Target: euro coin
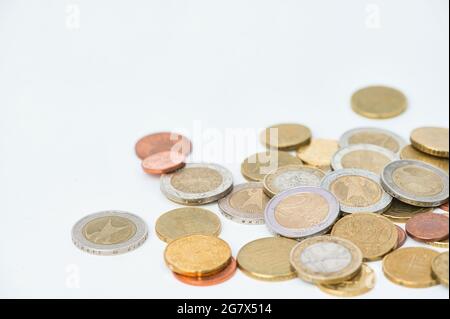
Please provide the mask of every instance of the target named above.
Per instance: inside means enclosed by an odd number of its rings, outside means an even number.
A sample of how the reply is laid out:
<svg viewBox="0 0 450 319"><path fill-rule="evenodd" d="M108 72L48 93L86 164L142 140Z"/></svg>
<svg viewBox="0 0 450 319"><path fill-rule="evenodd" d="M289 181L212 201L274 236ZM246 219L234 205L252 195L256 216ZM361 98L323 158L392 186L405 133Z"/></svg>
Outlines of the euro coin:
<svg viewBox="0 0 450 319"><path fill-rule="evenodd" d="M381 215L361 213L362 214L354 214L346 216L338 221L334 226L331 233L333 236L346 239L351 241L361 249L365 260L370 261L375 261L382 258L396 247L398 242L398 231L394 224L389 220Z"/></svg>
<svg viewBox="0 0 450 319"><path fill-rule="evenodd" d="M355 144L343 148L336 152L332 159L332 164L333 170L346 169L360 169L369 171L378 175L381 175L384 167L391 162L398 159L398 156L393 152L382 147L370 144Z"/></svg>
<svg viewBox="0 0 450 319"><path fill-rule="evenodd" d="M332 193L340 202L341 211L348 214L359 213L383 213L389 208L392 202L392 197L384 191L380 184L380 177L372 172L358 169L342 169L327 174L322 181L321 186Z"/></svg>
<svg viewBox="0 0 450 319"><path fill-rule="evenodd" d="M267 227L274 233L288 238L301 239L326 233L336 221L340 213L339 204L335 197L329 192L319 187L298 187L286 191L275 196L269 203L265 212L265 218Z"/></svg>
<svg viewBox="0 0 450 319"><path fill-rule="evenodd" d="M255 279L267 281L283 281L292 279L296 277L295 271L290 264L290 253L292 248L298 243L294 240L278 237L270 237L256 240L249 243L242 247L238 254L237 259L238 265L243 273Z"/></svg>
<svg viewBox="0 0 450 319"><path fill-rule="evenodd" d="M270 198L282 192L293 188L305 186L311 186L318 187L326 173L316 168L306 166L294 165L291 165L279 168L266 176L264 180L264 191Z"/></svg>
<svg viewBox="0 0 450 319"><path fill-rule="evenodd" d="M72 232L72 239L74 244L81 250L94 255L116 255L126 253L138 248L147 240L148 234L147 224L138 216L126 212L118 211L105 211L86 216L74 225Z"/></svg>
<svg viewBox="0 0 450 319"><path fill-rule="evenodd" d="M229 219L242 224L253 225L259 225L264 224L264 213L269 200L267 196L264 192L262 183L248 183L235 186L231 193L219 201L219 207L222 214Z"/></svg>
<svg viewBox="0 0 450 319"><path fill-rule="evenodd" d="M155 228L157 236L163 241L168 243L176 239L190 235L194 235L199 234L203 235L218 236L221 230L221 223L219 218L213 213L205 209L194 207L185 207L169 211L158 218Z"/></svg>
<svg viewBox="0 0 450 319"><path fill-rule="evenodd" d="M392 162L385 167L381 176L383 188L392 196L405 203L416 206L425 207L437 207L448 201L449 191L449 178L447 174L441 170L432 166L419 161L405 160L401 160Z"/></svg>
<svg viewBox="0 0 450 319"><path fill-rule="evenodd" d="M369 127L363 127L350 130L343 134L339 142L341 148L356 144L371 144L385 148L396 154L406 145L406 141L401 137L395 133L387 130L377 128Z"/></svg>
<svg viewBox="0 0 450 319"><path fill-rule="evenodd" d="M412 145L417 149L425 153L439 157L445 158L449 158L449 128L433 127L422 127L416 129L412 132L410 137Z"/></svg>
<svg viewBox="0 0 450 319"><path fill-rule="evenodd" d="M403 93L396 89L383 86L371 86L359 90L353 94L351 101L352 109L357 113L365 117L373 119L386 119L395 117L403 113L407 108L407 98Z"/></svg>
<svg viewBox="0 0 450 319"><path fill-rule="evenodd" d="M304 281L316 284L336 284L353 278L360 270L362 266L362 254L359 248L347 240L330 236L319 236L304 240L292 249L290 260L292 265L296 270L299 277Z"/></svg>
<svg viewBox="0 0 450 319"><path fill-rule="evenodd" d="M385 257L383 261L383 271L386 277L392 282L396 284L411 288L425 288L434 286L438 284L436 277L432 273L432 260L440 254L435 251L427 248L412 247L410 248L403 248L395 251Z"/></svg>
<svg viewBox="0 0 450 319"><path fill-rule="evenodd" d="M225 168L219 165L213 164L187 164L186 167L174 173L162 176L161 181L161 189L168 199L183 205L202 205L217 201L231 192L233 185L233 178L231 173Z"/></svg>

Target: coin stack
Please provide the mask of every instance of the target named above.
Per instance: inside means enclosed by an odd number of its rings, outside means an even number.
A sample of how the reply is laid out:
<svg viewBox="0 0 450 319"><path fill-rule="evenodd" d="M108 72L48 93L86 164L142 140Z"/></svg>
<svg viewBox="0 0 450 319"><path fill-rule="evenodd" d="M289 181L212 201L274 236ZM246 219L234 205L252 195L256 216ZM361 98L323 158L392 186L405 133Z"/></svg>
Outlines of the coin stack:
<svg viewBox="0 0 450 319"><path fill-rule="evenodd" d="M241 165L242 176L249 182L234 186L232 173L220 165L208 163L185 163L193 145L186 137L173 133L158 133L149 135L136 142L136 153L146 174L161 174L161 191L169 200L185 206L165 213L156 221L155 229L157 236L167 244L164 254L165 263L177 279L186 284L198 286L209 286L219 284L231 279L238 268L251 278L273 282L299 278L318 287L325 293L343 297L357 296L372 291L376 282L375 272L368 263L382 261L384 275L392 282L407 287L430 287L440 283L448 287L448 251L441 254L431 248L419 247L401 248L409 238L431 247L448 249L449 226L448 211L449 184L448 171L449 152L448 129L432 127L418 128L411 133L410 145L400 136L387 130L371 127L354 128L346 132L337 140L312 137L312 130L303 124L287 123L270 126L261 133L260 141L268 150L248 157ZM97 254L115 254L131 250L142 244L147 237L146 224L136 216L121 212L105 212L84 218L73 228L74 243L83 250ZM356 113L371 118L390 118L403 113L407 107L406 97L398 90L378 86L361 89L352 96L352 108ZM243 246L234 259L230 245L219 237L222 228L220 218L213 212L197 206L218 202L218 209L225 218L244 225L265 225L273 236L255 240Z"/></svg>

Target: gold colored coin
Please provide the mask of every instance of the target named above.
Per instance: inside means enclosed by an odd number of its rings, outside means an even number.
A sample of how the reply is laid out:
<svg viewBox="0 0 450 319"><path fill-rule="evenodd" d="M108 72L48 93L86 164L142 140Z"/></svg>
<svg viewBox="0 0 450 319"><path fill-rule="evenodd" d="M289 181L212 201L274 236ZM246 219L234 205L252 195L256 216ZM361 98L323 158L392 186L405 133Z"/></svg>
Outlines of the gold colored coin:
<svg viewBox="0 0 450 319"><path fill-rule="evenodd" d="M192 194L205 193L212 191L220 187L223 181L223 177L218 171L205 167L188 167L175 173L171 179L171 183L174 188L179 191Z"/></svg>
<svg viewBox="0 0 450 319"><path fill-rule="evenodd" d="M261 141L266 147L286 151L296 150L301 146L310 142L311 136L311 132L309 128L305 126L298 124L280 124L268 128L261 133Z"/></svg>
<svg viewBox="0 0 450 319"><path fill-rule="evenodd" d="M398 153L404 143L403 139L392 132L378 129L370 128L363 128L349 131L343 138L341 142L341 147L346 147L344 146L350 145L367 144L382 147L393 152L394 153Z"/></svg>
<svg viewBox="0 0 450 319"><path fill-rule="evenodd" d="M420 151L415 148L411 145L407 145L401 150L400 156L402 160L416 160L421 161L441 169L449 173L449 160L444 158L433 156Z"/></svg>
<svg viewBox="0 0 450 319"><path fill-rule="evenodd" d="M437 248L448 249L449 249L449 239L446 239L446 240L435 242L431 242L427 243L427 244ZM444 216L449 217L449 213L443 213Z"/></svg>
<svg viewBox="0 0 450 319"><path fill-rule="evenodd" d="M265 153L259 153L251 156L244 161L241 167L241 171L243 175L247 180L251 181L262 182L266 175L278 168L290 165L301 165L303 164L301 160L291 155L287 152L270 151Z"/></svg>
<svg viewBox="0 0 450 319"><path fill-rule="evenodd" d="M338 151L339 147L338 141L333 140L321 139L314 139L307 145L301 146L297 151L298 157L304 162L315 167L323 168L330 167L332 158L334 154Z"/></svg>
<svg viewBox="0 0 450 319"><path fill-rule="evenodd" d="M346 216L336 223L332 230L331 235L349 240L360 248L366 261L374 261L380 259L390 252L396 247L398 239L398 231L394 224L388 219L380 215L368 213L360 213Z"/></svg>
<svg viewBox="0 0 450 319"><path fill-rule="evenodd" d="M330 205L326 198L320 194L304 192L289 196L282 200L275 209L274 217L277 223L283 227L289 229L307 229L318 225L324 222L329 217Z"/></svg>
<svg viewBox="0 0 450 319"><path fill-rule="evenodd" d="M352 175L348 176L343 176L335 180L330 186L331 191L338 199L343 204L352 207L367 207L376 204L381 198L383 194L381 187L376 183L370 179L363 176Z"/></svg>
<svg viewBox="0 0 450 319"><path fill-rule="evenodd" d="M428 169L415 165L408 165L397 168L392 174L392 178L394 183L403 190L418 197L432 196L436 195L442 192L445 186L442 178L434 172Z"/></svg>
<svg viewBox="0 0 450 319"><path fill-rule="evenodd" d="M433 209L428 208L413 206L402 202L396 199L394 199L391 206L387 211L382 214L388 218L392 221L396 223L406 223L409 219L413 217L417 214L430 212Z"/></svg>
<svg viewBox="0 0 450 319"><path fill-rule="evenodd" d="M374 270L367 265L363 264L360 272L354 277L350 279L337 284L322 284L318 285L319 289L328 294L340 297L354 297L362 295L369 292L375 287L376 281L376 276Z"/></svg>
<svg viewBox="0 0 450 319"><path fill-rule="evenodd" d="M417 149L423 152L431 155L440 157L445 158L449 157L449 128L431 127L422 127L416 129L412 132L410 137L412 145Z"/></svg>
<svg viewBox="0 0 450 319"><path fill-rule="evenodd" d="M291 264L296 270L299 277L304 281L319 284L335 284L340 283L354 277L361 270L363 256L359 248L351 242L344 239L331 236L319 236L309 238L296 245L291 253Z"/></svg>
<svg viewBox="0 0 450 319"><path fill-rule="evenodd" d="M432 260L439 255L436 251L425 248L414 247L412 248L403 248L395 251L384 258L383 263L383 272L388 279L394 283L411 288L425 288L434 286L438 284L436 279L432 273Z"/></svg>
<svg viewBox="0 0 450 319"><path fill-rule="evenodd" d="M98 245L114 245L127 242L130 239L137 233L136 225L131 220L118 216L106 216L104 217L100 217L91 221L84 226L82 232L86 239L91 242Z"/></svg>
<svg viewBox="0 0 450 319"><path fill-rule="evenodd" d="M247 275L253 278L266 281L282 281L296 278L296 271L291 267L290 260L290 255L291 251L298 242L290 239L279 237L272 237L255 240L245 245L238 254L237 260L239 268Z"/></svg>
<svg viewBox="0 0 450 319"><path fill-rule="evenodd" d="M157 236L163 241L169 243L176 239L190 235L195 235L199 234L202 235L219 236L221 229L221 223L219 218L213 213L205 209L193 207L188 207L184 208L176 209L166 213L159 217L156 223L156 227L155 227Z"/></svg>
<svg viewBox="0 0 450 319"><path fill-rule="evenodd" d="M431 246L438 248L445 249L449 249L449 241L448 239L443 241L438 242L426 243L429 244Z"/></svg>
<svg viewBox="0 0 450 319"><path fill-rule="evenodd" d="M401 92L392 88L381 86L373 86L364 88L354 93L351 100L352 108L355 112L365 117L373 119L386 119L395 117L404 112L407 108L407 97Z"/></svg>
<svg viewBox="0 0 450 319"><path fill-rule="evenodd" d="M223 240L213 236L197 235L193 235L177 239L168 244L164 254L166 263L172 272L189 277L204 277L216 274L227 267L231 260L231 247Z"/></svg>
<svg viewBox="0 0 450 319"><path fill-rule="evenodd" d="M449 253L448 251L446 252L441 254L434 258L432 262L432 269L433 273L438 279L441 284L447 287L449 287Z"/></svg>

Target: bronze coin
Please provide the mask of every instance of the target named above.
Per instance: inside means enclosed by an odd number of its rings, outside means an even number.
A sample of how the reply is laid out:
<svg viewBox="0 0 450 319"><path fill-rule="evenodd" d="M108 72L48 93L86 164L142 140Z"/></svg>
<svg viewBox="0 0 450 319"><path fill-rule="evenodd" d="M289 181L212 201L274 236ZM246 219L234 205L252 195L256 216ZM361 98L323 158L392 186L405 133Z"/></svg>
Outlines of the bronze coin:
<svg viewBox="0 0 450 319"><path fill-rule="evenodd" d="M398 231L398 239L396 248L394 250L401 248L406 242L407 238L407 233L400 226L396 225L396 227Z"/></svg>
<svg viewBox="0 0 450 319"><path fill-rule="evenodd" d="M236 259L232 258L230 263L225 269L218 273L214 275L203 277L190 277L181 275L174 273L175 278L184 283L189 285L196 286L211 286L220 284L232 278L237 270L237 264Z"/></svg>
<svg viewBox="0 0 450 319"><path fill-rule="evenodd" d="M145 172L149 174L158 175L171 173L185 166L185 159L186 159L184 155L177 152L167 151L159 153L150 156L143 160L142 167Z"/></svg>
<svg viewBox="0 0 450 319"><path fill-rule="evenodd" d="M191 153L192 149L192 145L189 139L181 135L174 133L166 132L148 135L142 138L137 142L135 147L135 151L138 157L143 160L152 155L168 151L176 152L185 156L187 156Z"/></svg>
<svg viewBox="0 0 450 319"><path fill-rule="evenodd" d="M425 242L433 242L442 241L448 239L449 235L449 219L444 215L432 213L425 213L423 214L419 214L410 219L406 224L406 231L408 235L418 241Z"/></svg>
<svg viewBox="0 0 450 319"><path fill-rule="evenodd" d="M447 203L442 205L440 208L441 209L447 212L449 212L449 204L447 201Z"/></svg>

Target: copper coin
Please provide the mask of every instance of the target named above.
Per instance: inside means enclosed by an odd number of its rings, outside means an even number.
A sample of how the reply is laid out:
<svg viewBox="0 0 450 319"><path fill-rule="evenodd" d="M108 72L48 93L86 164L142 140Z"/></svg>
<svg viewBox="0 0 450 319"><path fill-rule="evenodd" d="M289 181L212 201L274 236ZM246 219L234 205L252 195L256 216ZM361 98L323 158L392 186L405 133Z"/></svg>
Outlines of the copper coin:
<svg viewBox="0 0 450 319"><path fill-rule="evenodd" d="M401 248L406 242L407 238L407 233L400 226L396 225L396 227L398 231L398 239L396 248L394 250Z"/></svg>
<svg viewBox="0 0 450 319"><path fill-rule="evenodd" d="M185 166L185 159L186 159L184 155L176 152L168 151L158 153L150 156L143 160L142 165L143 169L146 173L156 175L167 174L175 171Z"/></svg>
<svg viewBox="0 0 450 319"><path fill-rule="evenodd" d="M237 264L236 259L232 258L230 263L225 269L218 273L214 275L205 277L189 277L173 273L176 279L186 284L194 286L211 286L220 284L232 278L235 273L237 268Z"/></svg>
<svg viewBox="0 0 450 319"><path fill-rule="evenodd" d="M442 205L440 208L441 209L445 211L449 212L449 204L447 201L447 203Z"/></svg>
<svg viewBox="0 0 450 319"><path fill-rule="evenodd" d="M190 140L183 136L175 133L163 132L149 135L142 138L136 143L135 150L138 157L143 160L151 155L157 154L162 152L171 151L179 153L187 156L191 153L192 147Z"/></svg>
<svg viewBox="0 0 450 319"><path fill-rule="evenodd" d="M448 239L449 235L449 218L442 214L428 213L423 214L419 214L410 219L406 224L406 230L407 234L413 238L418 241L425 242L433 242L442 241Z"/></svg>

